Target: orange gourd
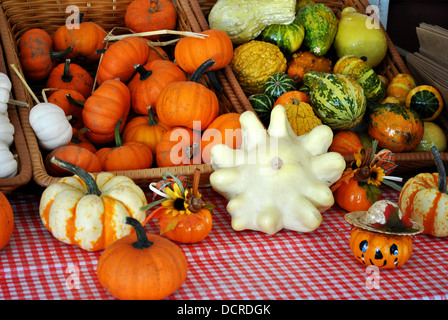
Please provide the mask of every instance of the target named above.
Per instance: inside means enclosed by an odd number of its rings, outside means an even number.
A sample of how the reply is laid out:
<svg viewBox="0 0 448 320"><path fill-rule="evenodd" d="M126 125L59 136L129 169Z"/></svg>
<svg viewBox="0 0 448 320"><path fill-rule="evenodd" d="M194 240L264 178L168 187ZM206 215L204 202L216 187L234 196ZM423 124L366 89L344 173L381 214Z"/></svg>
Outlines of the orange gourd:
<svg viewBox="0 0 448 320"><path fill-rule="evenodd" d="M209 164L210 162L210 153L211 149L214 145L221 144L225 144L231 148L237 149L241 146L242 140L241 125L239 121L240 114L236 113L226 113L219 116L209 125L207 129L203 132L201 140L201 150L202 158L203 162Z"/></svg>
<svg viewBox="0 0 448 320"><path fill-rule="evenodd" d="M337 152L343 155L352 155L357 153L364 148L358 136L355 132L348 130L342 130L344 131L339 131L334 135L333 140L329 148L328 152Z"/></svg>
<svg viewBox="0 0 448 320"><path fill-rule="evenodd" d="M294 99L298 102L304 102L309 104L310 100L309 96L305 93L301 91L295 90L291 91L288 91L279 96L275 102L274 103L274 107L279 104L284 106L289 103L295 103Z"/></svg>
<svg viewBox="0 0 448 320"><path fill-rule="evenodd" d="M222 69L229 64L233 56L233 45L231 39L224 31L216 29L209 29L200 33L208 36L203 39L191 37L184 37L176 44L174 52L175 60L181 69L190 74L193 74L203 63L209 59L212 59L216 62L207 71Z"/></svg>
<svg viewBox="0 0 448 320"><path fill-rule="evenodd" d="M105 38L107 34L105 30L99 25L93 22L82 22L84 14L80 12L77 26L73 28L68 28L66 24L57 29L53 37L53 48L57 51L63 51L72 46L71 52L64 57L71 59L76 59L79 63L83 63L87 64L95 62L99 60L101 53L97 53L97 50L105 49L106 43Z"/></svg>
<svg viewBox="0 0 448 320"><path fill-rule="evenodd" d="M393 97L399 100L400 104L405 104L407 96L412 89L416 86L416 82L414 78L409 74L401 73L394 76L387 87L386 94L387 97Z"/></svg>
<svg viewBox="0 0 448 320"><path fill-rule="evenodd" d="M146 107L151 106L154 113L157 113L157 100L163 88L169 83L177 81L186 81L187 79L183 71L174 63L168 60L155 60L143 66L138 64L134 66L137 71L136 75L132 79L128 84L131 96L131 107L137 114L146 115L148 111Z"/></svg>
<svg viewBox="0 0 448 320"><path fill-rule="evenodd" d="M176 126L163 134L160 141L157 145L156 150L156 161L158 167L166 167L195 164L201 164L200 142L201 136L201 132L193 130L189 128Z"/></svg>
<svg viewBox="0 0 448 320"><path fill-rule="evenodd" d="M82 114L84 125L90 130L86 134L87 138L93 143L102 144L112 142L115 136L115 126L118 120L122 119L123 121L119 130L123 130L125 122L128 116L130 109L130 95L128 87L122 82L114 79L110 79L101 84L85 102Z"/></svg>
<svg viewBox="0 0 448 320"><path fill-rule="evenodd" d="M192 129L201 130L205 130L219 114L219 102L215 93L203 85L197 82L205 71L214 63L213 60L208 60L198 68L188 81L178 81L170 83L164 87L157 101L157 114L162 122L172 127L177 126L184 126Z"/></svg>
<svg viewBox="0 0 448 320"><path fill-rule="evenodd" d="M46 79L54 67L58 58L60 58L71 51L72 47L62 52L54 52L52 49L52 40L50 35L45 30L38 28L32 28L23 33L18 43L19 56L20 62L26 78L31 81L40 81Z"/></svg>
<svg viewBox="0 0 448 320"><path fill-rule="evenodd" d="M356 259L364 265L371 266L375 266L379 268L384 268L388 269L398 267L404 264L409 258L412 252L412 240L410 236L384 234L361 229L362 228L355 227L352 231L349 244L350 248Z"/></svg>
<svg viewBox="0 0 448 320"><path fill-rule="evenodd" d="M84 127L82 116L82 112L84 103L86 99L82 94L77 91L69 89L59 89L51 94L48 98L48 102L58 105L62 109L63 109L66 116L71 116L71 119L69 121L72 126L73 127L78 129Z"/></svg>
<svg viewBox="0 0 448 320"><path fill-rule="evenodd" d="M400 152L409 152L416 148L423 136L424 130L423 122L417 113L410 108L402 105L390 103L376 105L373 109L368 118L368 133L372 141L377 140L380 147L395 153Z"/></svg>
<svg viewBox="0 0 448 320"><path fill-rule="evenodd" d="M146 40L140 37L130 36L111 44L104 53L97 70L97 81L100 85L107 80L112 79L119 79L126 84L131 79L135 72L134 65L137 64L144 65L148 59L150 49Z"/></svg>
<svg viewBox="0 0 448 320"><path fill-rule="evenodd" d="M79 146L73 145L65 145L57 148L53 150L46 156L45 161L45 166L49 174L53 176L67 176L70 172L64 169L63 169L51 162L51 158L55 157L68 162L85 170L85 171L94 173L102 170L101 164L97 156L93 153L87 149Z"/></svg>
<svg viewBox="0 0 448 320"><path fill-rule="evenodd" d="M181 249L171 241L158 235L146 233L144 229L138 221L132 218L126 218L126 222L134 228L135 232L116 241L102 253L98 261L97 274L100 284L115 298L123 300L158 300L166 298L180 288L186 279L188 268L187 260Z"/></svg>
<svg viewBox="0 0 448 320"><path fill-rule="evenodd" d="M333 193L334 198L339 207L349 212L356 211L363 211L367 210L373 204L368 198L366 189L362 187L358 184L358 181L351 177L347 182L342 183Z"/></svg>
<svg viewBox="0 0 448 320"><path fill-rule="evenodd" d="M152 166L153 156L149 147L142 143L133 141L122 143L120 135L120 126L122 121L121 119L116 123L115 132L115 147L104 147L98 150L96 154L104 171L110 171L133 170L147 169Z"/></svg>
<svg viewBox="0 0 448 320"><path fill-rule="evenodd" d="M133 0L127 7L124 19L126 27L137 33L150 31L167 30L173 30L176 28L177 18L177 10L171 0ZM161 38L160 34L159 35L147 36L148 39L156 40Z"/></svg>
<svg viewBox="0 0 448 320"><path fill-rule="evenodd" d="M304 75L309 71L317 71L321 72L332 73L332 61L324 56L319 57L311 52L307 51L293 53L291 61L288 64L286 74L293 78L296 83L302 83Z"/></svg>
<svg viewBox="0 0 448 320"><path fill-rule="evenodd" d="M157 120L154 115L151 108L149 106L147 116L138 116L131 119L125 126L122 134L122 138L125 143L127 142L134 141L142 143L148 146L151 150L154 157L155 158L156 147L160 140L163 134L167 131L171 129L169 126Z"/></svg>
<svg viewBox="0 0 448 320"><path fill-rule="evenodd" d="M14 217L12 208L8 200L4 194L0 192L0 244L0 250L2 250L9 242L13 233L14 227Z"/></svg>
<svg viewBox="0 0 448 320"><path fill-rule="evenodd" d="M49 75L46 84L47 88L68 89L80 92L84 97L88 97L91 95L93 87L93 79L89 73L82 67L76 64L71 63L70 59L66 59L65 63L61 63L54 68Z"/></svg>

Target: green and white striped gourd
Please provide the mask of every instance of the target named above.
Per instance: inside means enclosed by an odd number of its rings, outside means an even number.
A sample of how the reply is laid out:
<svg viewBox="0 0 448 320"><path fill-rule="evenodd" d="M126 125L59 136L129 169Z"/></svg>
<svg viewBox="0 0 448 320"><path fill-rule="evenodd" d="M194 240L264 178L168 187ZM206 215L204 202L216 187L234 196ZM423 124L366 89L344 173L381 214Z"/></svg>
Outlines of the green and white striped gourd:
<svg viewBox="0 0 448 320"><path fill-rule="evenodd" d="M334 74L312 71L305 73L303 81L306 86L310 89L310 102L317 116L321 119L323 123L335 130L343 130L355 127L362 119L366 110L366 98L363 89L360 84L351 77L339 74Z"/></svg>
<svg viewBox="0 0 448 320"><path fill-rule="evenodd" d="M260 35L260 40L263 41L272 43L278 46L283 53L287 54L291 54L297 51L300 47L303 41L305 34L305 29L303 25L298 22L298 15L293 22L289 24L272 24L265 28Z"/></svg>
<svg viewBox="0 0 448 320"><path fill-rule="evenodd" d="M276 73L269 77L266 81L264 85L264 93L269 95L274 98L278 98L284 93L290 91L296 90L294 79L285 73Z"/></svg>
<svg viewBox="0 0 448 320"><path fill-rule="evenodd" d="M363 87L366 98L374 102L378 102L382 100L386 93L386 88L385 84L381 80L372 68L362 59L352 55L347 55L340 58L334 65L333 72L353 77L359 84Z"/></svg>

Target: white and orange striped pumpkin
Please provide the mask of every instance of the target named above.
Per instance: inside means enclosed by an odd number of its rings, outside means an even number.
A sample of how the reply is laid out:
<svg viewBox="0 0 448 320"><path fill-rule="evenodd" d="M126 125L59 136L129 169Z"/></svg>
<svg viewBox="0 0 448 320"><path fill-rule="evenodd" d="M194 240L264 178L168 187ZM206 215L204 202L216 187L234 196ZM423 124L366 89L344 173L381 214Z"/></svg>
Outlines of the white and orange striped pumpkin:
<svg viewBox="0 0 448 320"><path fill-rule="evenodd" d="M433 146L431 150L436 161L437 173L420 173L408 180L403 187L400 193L398 203L403 215L422 224L425 227L423 233L438 237L448 237L448 200L447 185L448 181L446 173L439 151Z"/></svg>
<svg viewBox="0 0 448 320"><path fill-rule="evenodd" d="M125 176L119 176L106 172L99 173L96 177L83 170L61 160L53 159L52 161L63 168L77 174L63 178L47 187L43 192L40 202L39 213L44 226L51 232L54 237L65 243L77 246L88 251L96 251L105 249L114 241L127 235L131 232L131 227L125 223L125 218L129 216L141 222L144 220L146 213L141 208L147 204L147 200L143 191L133 180Z"/></svg>

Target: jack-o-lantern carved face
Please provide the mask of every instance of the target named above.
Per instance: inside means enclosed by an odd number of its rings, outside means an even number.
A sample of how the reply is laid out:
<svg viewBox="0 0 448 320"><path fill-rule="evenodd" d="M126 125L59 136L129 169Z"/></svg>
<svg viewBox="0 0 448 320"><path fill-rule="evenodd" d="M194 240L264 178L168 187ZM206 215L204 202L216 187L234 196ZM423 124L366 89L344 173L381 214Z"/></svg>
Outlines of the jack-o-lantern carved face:
<svg viewBox="0 0 448 320"><path fill-rule="evenodd" d="M379 268L394 268L403 265L410 257L412 250L412 242L410 236L405 236L391 235L373 232L365 230L355 227L352 232L350 239L350 247L356 259L365 265L377 266Z"/></svg>

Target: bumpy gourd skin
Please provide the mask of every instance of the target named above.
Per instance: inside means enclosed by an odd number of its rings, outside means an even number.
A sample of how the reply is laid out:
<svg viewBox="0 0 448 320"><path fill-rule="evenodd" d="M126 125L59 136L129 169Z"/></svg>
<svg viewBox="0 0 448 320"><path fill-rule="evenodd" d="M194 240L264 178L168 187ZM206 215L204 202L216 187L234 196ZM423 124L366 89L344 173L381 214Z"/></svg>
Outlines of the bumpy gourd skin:
<svg viewBox="0 0 448 320"><path fill-rule="evenodd" d="M234 54L232 59L230 65L241 87L245 93L250 94L260 93L264 92L264 84L269 77L274 74L285 72L287 65L286 58L277 46L273 44L257 40L253 40L245 44L241 45L234 50Z"/></svg>
<svg viewBox="0 0 448 320"><path fill-rule="evenodd" d="M273 109L268 130L266 130L252 111L243 112L240 117L243 141L241 148L235 150L223 145L215 145L211 151L211 162L215 170L210 177L212 188L229 200L227 209L232 217L232 229L237 230L254 230L273 235L284 228L300 232L310 232L318 228L322 221L321 213L334 204L334 199L329 186L339 179L346 166L345 159L337 152L326 152L332 141L333 135L332 130L326 125L317 126L308 134L296 136L288 122L285 109L281 104Z"/></svg>
<svg viewBox="0 0 448 320"><path fill-rule="evenodd" d="M299 21L305 28L305 36L304 41L305 45L309 47L311 52L319 56L325 55L332 45L337 31L338 21L332 10L324 3L306 5L302 10L299 11Z"/></svg>

